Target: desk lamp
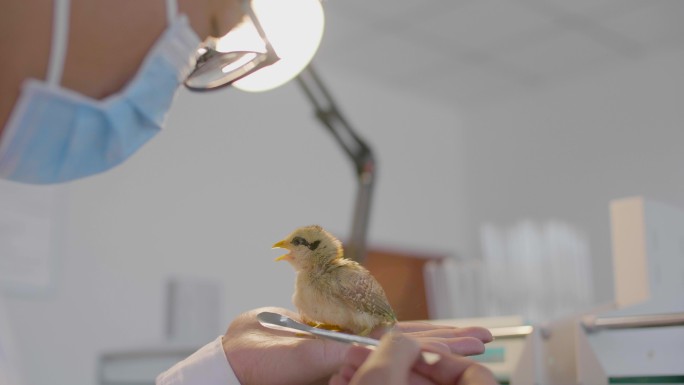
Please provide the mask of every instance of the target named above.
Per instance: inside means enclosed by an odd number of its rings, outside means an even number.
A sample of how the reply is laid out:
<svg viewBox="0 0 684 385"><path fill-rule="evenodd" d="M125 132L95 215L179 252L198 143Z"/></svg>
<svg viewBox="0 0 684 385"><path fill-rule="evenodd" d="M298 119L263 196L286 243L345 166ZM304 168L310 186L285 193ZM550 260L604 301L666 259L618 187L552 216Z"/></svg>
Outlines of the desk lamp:
<svg viewBox="0 0 684 385"><path fill-rule="evenodd" d="M355 204L351 235L347 244L345 255L352 260L363 263L366 253L365 246L373 183L375 178L375 161L370 147L360 138L342 115L324 84L310 63L320 44L324 27L324 15L320 0L244 0L242 4L245 16L240 24L223 37L211 39L199 50L196 67L185 81L185 86L194 91L208 91L231 85L242 90L252 92L266 91L277 87L296 77L300 86L315 109L316 117L330 132L354 164L359 185Z"/></svg>

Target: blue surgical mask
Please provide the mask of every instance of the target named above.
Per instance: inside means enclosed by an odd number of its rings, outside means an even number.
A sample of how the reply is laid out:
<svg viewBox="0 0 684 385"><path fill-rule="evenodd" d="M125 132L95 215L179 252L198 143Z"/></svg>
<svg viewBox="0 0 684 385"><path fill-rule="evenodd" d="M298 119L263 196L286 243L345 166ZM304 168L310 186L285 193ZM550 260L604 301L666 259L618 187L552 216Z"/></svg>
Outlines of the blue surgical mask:
<svg viewBox="0 0 684 385"><path fill-rule="evenodd" d="M144 60L136 75L123 90L102 100L96 100L59 86L66 47L66 31L68 24L68 0L56 0L56 6L52 52L46 81L28 80L23 84L20 96L4 130L0 143L0 178L35 184L45 184L65 182L105 171L123 162L160 131L177 89L194 66L196 52L200 41L184 15L176 15L176 0L167 0L168 27L158 39Z"/></svg>

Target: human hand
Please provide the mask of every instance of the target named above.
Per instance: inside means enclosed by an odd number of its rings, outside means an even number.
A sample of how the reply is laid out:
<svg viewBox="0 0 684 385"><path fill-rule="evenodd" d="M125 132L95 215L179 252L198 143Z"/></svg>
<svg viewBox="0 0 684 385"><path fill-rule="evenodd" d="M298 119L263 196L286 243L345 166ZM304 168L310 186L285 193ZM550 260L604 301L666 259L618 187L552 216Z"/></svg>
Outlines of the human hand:
<svg viewBox="0 0 684 385"><path fill-rule="evenodd" d="M299 319L297 314L283 308L262 308L247 312L239 316L232 322L223 338L223 348L229 363L242 385L258 384L267 385L271 384L294 385L327 383L328 379L338 371L344 360L350 345L330 340L299 336L289 332L267 329L260 325L256 318L257 314L263 311L275 312L286 315L294 319ZM420 322L399 322L395 328L423 343L428 344L439 350L463 355L478 354L484 352L484 343L491 341L491 334L485 328L458 328L434 325ZM383 331L376 331L371 335L377 338Z"/></svg>
<svg viewBox="0 0 684 385"><path fill-rule="evenodd" d="M331 379L328 385L372 385L376 384L413 385L492 385L498 384L492 373L485 367L469 359L442 351L440 360L433 364L428 364L420 358L421 344L416 340L399 333L389 333L383 337L377 350L373 352L369 349L355 346L349 349L342 367ZM429 344L422 344L424 350L432 350Z"/></svg>

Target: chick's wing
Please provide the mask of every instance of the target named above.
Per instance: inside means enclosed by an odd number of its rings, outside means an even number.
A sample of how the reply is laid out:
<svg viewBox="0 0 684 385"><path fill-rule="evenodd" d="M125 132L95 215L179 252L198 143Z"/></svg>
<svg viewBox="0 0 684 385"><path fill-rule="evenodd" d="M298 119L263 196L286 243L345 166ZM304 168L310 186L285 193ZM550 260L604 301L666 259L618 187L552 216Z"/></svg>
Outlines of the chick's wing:
<svg viewBox="0 0 684 385"><path fill-rule="evenodd" d="M384 319L389 322L397 321L395 315L391 307L386 298L383 288L367 270L356 263L355 266L338 270L339 274L336 280L339 287L334 294L340 301L346 304L352 309L363 312L372 314Z"/></svg>

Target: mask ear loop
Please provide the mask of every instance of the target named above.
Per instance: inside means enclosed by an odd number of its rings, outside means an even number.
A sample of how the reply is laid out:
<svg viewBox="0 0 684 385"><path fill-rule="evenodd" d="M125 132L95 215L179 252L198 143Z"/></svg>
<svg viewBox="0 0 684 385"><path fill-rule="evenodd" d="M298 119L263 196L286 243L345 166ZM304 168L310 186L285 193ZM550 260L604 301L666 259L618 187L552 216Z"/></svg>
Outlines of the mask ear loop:
<svg viewBox="0 0 684 385"><path fill-rule="evenodd" d="M49 58L48 69L46 77L46 82L49 86L54 87L59 86L61 83L68 45L69 22L70 14L70 0L53 0L53 18L52 33L51 50ZM166 0L166 11L168 23L171 24L176 17L178 12L177 0Z"/></svg>
<svg viewBox="0 0 684 385"><path fill-rule="evenodd" d="M166 7L167 21L170 26L174 20L175 20L177 16L178 10L177 0L166 0Z"/></svg>
<svg viewBox="0 0 684 385"><path fill-rule="evenodd" d="M70 5L70 0L53 0L53 16L52 35L51 48L46 79L46 83L52 87L56 87L60 85L63 74L63 70L66 58L66 54L68 45L69 21Z"/></svg>

